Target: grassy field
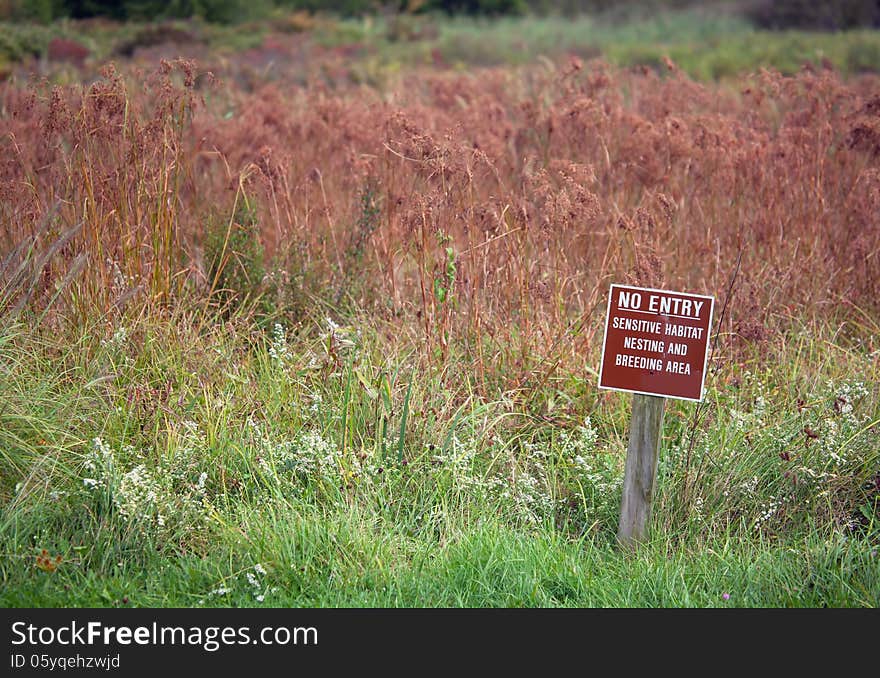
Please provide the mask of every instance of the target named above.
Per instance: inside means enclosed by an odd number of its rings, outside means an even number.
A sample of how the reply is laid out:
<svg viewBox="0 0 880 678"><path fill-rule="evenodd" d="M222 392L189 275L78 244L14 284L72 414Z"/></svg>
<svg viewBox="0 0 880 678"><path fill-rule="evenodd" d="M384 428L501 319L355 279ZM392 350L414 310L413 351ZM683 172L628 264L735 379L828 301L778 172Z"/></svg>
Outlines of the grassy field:
<svg viewBox="0 0 880 678"><path fill-rule="evenodd" d="M684 15L646 35L630 25L604 29L532 19L528 50L517 47L518 23L451 22L414 41L388 40L387 26L340 22L293 33L268 32L234 49L197 43L197 61L158 61L169 45L134 51L97 75L99 48L82 67L41 61L46 81L15 74L0 86L0 600L6 606L874 606L880 603L880 241L880 125L877 76L851 67L752 71L773 47L802 37L783 33L759 49L755 31L728 18L713 24ZM596 389L607 289L613 281L714 295L718 302L704 403L667 402L651 541L629 554L615 545L631 396ZM874 33L825 35L830 58L869 58ZM607 61L577 50L581 26L606 42ZM649 68L628 68L630 53L652 44L664 46ZM712 60L723 52L743 60L721 72ZM491 43L490 58L469 51Z"/></svg>
<svg viewBox="0 0 880 678"><path fill-rule="evenodd" d="M635 555L621 553L614 544L625 444L628 397L596 395L592 383L571 382L543 394L579 411L554 422L540 409L518 406L512 393L494 401L476 394L466 367L414 373L415 355L389 352L388 341L367 328L339 369L324 366L329 339L310 332L249 343L247 329L218 325L201 333L178 317L167 325L121 325L104 344L88 330L61 342L13 327L4 336L3 444L8 494L2 517L2 602L8 606L76 605L581 606L875 606L880 595L877 549L877 398L877 351L846 350L805 334L780 354L783 370L726 369L713 375L701 425L693 429L694 404L672 404L667 414L653 540ZM804 430L822 432L813 442Z"/></svg>
<svg viewBox="0 0 880 678"><path fill-rule="evenodd" d="M464 70L475 67L521 65L573 55L586 59L600 57L617 66L662 69L663 57L669 57L692 77L707 80L732 79L746 71L772 68L789 75L797 73L805 64L831 66L845 74L855 75L880 70L880 38L876 31L862 30L828 33L798 30L770 31L756 29L740 16L717 7L630 17L511 17L498 19L450 18L404 15L393 18L340 19L294 15L237 26L219 26L196 21L170 21L159 25L102 21L87 23L65 21L45 26L0 23L0 73L13 71L15 61L46 57L50 41L58 38L76 41L88 49L94 63L129 57L141 50L149 61L157 50L168 56L195 55L209 61L218 54L231 58L265 44L292 41L319 48L344 48L346 56L356 55L356 72L368 76L394 74L413 65L434 66Z"/></svg>

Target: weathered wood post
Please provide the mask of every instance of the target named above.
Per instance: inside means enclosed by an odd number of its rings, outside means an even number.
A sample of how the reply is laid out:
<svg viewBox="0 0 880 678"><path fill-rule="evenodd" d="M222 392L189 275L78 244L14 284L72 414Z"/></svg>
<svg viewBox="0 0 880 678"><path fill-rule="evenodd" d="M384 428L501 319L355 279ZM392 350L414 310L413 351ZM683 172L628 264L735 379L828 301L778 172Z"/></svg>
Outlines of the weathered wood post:
<svg viewBox="0 0 880 678"><path fill-rule="evenodd" d="M665 401L663 397L636 394L633 398L633 405L625 470L620 520L617 537L622 546L631 547L647 539L656 480Z"/></svg>

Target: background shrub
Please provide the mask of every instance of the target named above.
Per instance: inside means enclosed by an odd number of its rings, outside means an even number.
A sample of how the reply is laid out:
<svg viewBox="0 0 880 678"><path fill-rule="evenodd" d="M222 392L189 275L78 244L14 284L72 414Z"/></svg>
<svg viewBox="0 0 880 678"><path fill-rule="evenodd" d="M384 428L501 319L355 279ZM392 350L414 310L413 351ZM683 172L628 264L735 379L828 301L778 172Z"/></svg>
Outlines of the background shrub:
<svg viewBox="0 0 880 678"><path fill-rule="evenodd" d="M791 29L840 30L863 27L877 27L880 23L880 3L875 0L840 0L821 2L806 0L757 0L746 8L745 14L757 27L775 30Z"/></svg>

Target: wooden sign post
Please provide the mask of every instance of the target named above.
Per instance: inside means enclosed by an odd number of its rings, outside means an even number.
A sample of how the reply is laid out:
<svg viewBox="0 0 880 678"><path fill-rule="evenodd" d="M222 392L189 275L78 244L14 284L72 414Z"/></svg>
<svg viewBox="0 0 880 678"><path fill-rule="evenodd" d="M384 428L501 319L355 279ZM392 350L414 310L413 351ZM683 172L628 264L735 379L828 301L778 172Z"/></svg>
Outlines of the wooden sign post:
<svg viewBox="0 0 880 678"><path fill-rule="evenodd" d="M611 285L600 369L599 388L635 393L630 427L618 539L623 546L630 547L647 539L655 487L665 401L666 397L697 401L702 401L708 352L708 339L714 304L713 297L646 288Z"/></svg>

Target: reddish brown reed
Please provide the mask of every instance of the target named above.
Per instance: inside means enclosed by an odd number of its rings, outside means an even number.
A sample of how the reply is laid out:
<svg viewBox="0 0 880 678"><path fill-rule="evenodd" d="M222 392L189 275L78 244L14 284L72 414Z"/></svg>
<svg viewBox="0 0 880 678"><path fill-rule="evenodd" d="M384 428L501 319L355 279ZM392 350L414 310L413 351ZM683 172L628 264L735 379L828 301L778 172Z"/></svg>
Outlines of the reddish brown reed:
<svg viewBox="0 0 880 678"><path fill-rule="evenodd" d="M5 83L0 90L0 186L4 252L35 232L53 205L59 204L54 234L81 221L83 232L54 257L45 277L43 299L78 254L87 253L90 263L76 298L106 306L137 284L153 299L172 299L190 279L205 278L202 250L205 225L218 213L229 220L242 200L257 206L260 241L273 265L291 275L305 267L318 285L399 321L409 319L424 333L429 354L444 358L453 339L463 345L482 375L488 363L501 361L527 377L595 345L598 301L610 282L620 280L721 295L740 250L743 271L729 317L741 341L758 341L786 328L791 317L811 318L850 303L876 314L880 301L880 108L876 77L845 82L828 70L789 77L766 71L743 79L740 89L692 82L670 63L666 73L615 70L600 62L454 74L444 70L410 71L381 91L328 75L323 67L301 72L292 66L273 83L239 85L245 76L232 65L222 74L230 84L213 91L210 106L196 107L197 75L189 62L163 63L142 88L112 69L91 87L46 88ZM373 207L363 213L366 191Z"/></svg>

